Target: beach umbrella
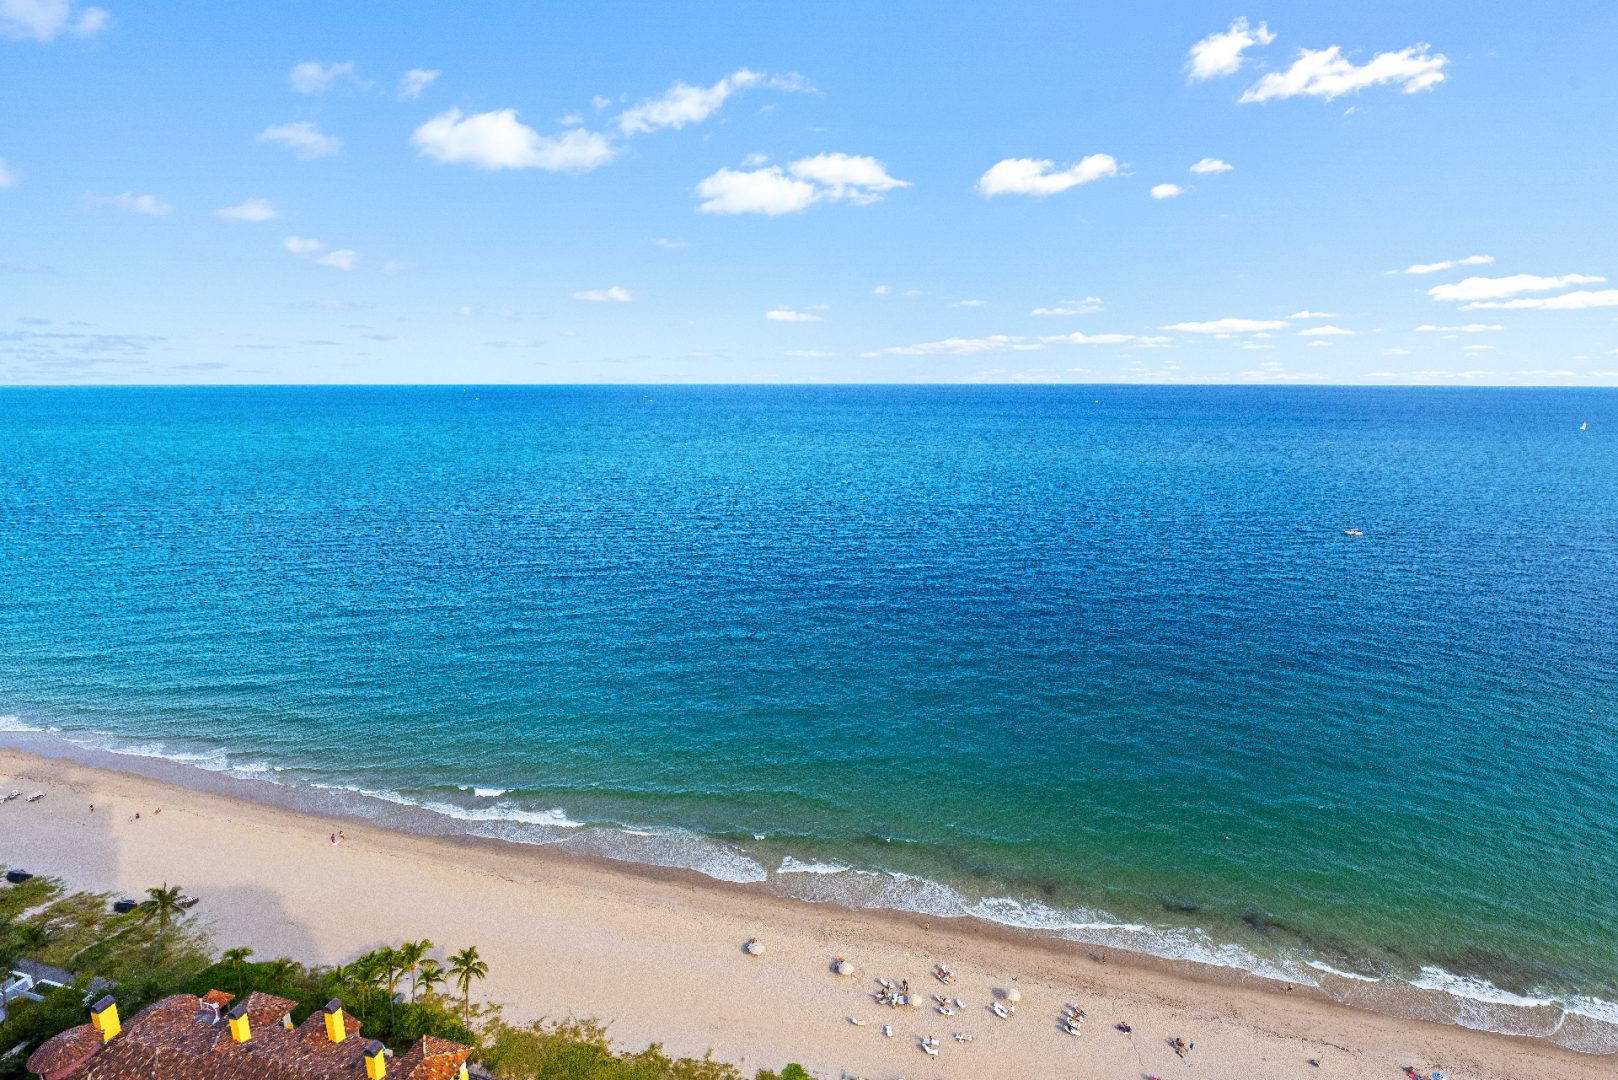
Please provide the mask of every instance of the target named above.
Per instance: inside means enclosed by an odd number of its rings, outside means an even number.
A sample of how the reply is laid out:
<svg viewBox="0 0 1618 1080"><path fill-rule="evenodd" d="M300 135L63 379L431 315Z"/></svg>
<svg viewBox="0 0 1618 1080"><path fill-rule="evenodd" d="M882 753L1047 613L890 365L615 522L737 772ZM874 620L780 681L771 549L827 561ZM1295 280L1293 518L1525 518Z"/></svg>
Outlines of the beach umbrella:
<svg viewBox="0 0 1618 1080"><path fill-rule="evenodd" d="M1004 999L1009 1002L1014 1003L1020 1002L1022 996L1019 990L1015 988L1007 988L1004 993Z"/></svg>
<svg viewBox="0 0 1618 1080"><path fill-rule="evenodd" d="M855 969L853 964L843 957L838 957L834 964L834 971L838 974L844 976L849 976L854 974Z"/></svg>
<svg viewBox="0 0 1618 1080"><path fill-rule="evenodd" d="M762 955L764 951L764 945L755 938L750 938L744 946L745 951L750 955L757 956Z"/></svg>

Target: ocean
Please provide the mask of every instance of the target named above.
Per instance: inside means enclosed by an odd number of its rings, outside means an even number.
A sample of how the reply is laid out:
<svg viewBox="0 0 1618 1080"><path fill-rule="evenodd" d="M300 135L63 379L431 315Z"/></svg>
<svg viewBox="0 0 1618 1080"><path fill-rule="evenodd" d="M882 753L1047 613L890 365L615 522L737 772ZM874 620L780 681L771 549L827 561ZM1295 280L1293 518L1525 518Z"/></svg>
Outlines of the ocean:
<svg viewBox="0 0 1618 1080"><path fill-rule="evenodd" d="M109 750L277 784L291 799L430 831L473 833L742 881L811 901L961 915L1293 982L1368 1008L1550 1038L1588 1052L1618 1052L1618 392L1600 390L1240 387L684 387L0 388L0 740Z"/></svg>

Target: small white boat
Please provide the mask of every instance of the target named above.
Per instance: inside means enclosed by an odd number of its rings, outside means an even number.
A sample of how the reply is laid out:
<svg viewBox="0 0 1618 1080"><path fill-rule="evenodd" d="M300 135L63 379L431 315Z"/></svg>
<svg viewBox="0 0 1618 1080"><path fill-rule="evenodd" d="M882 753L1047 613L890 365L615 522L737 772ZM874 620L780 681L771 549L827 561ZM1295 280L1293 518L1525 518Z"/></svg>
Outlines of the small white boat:
<svg viewBox="0 0 1618 1080"><path fill-rule="evenodd" d="M1584 431L1588 429L1588 425L1587 421L1582 423L1581 424L1579 430Z"/></svg>

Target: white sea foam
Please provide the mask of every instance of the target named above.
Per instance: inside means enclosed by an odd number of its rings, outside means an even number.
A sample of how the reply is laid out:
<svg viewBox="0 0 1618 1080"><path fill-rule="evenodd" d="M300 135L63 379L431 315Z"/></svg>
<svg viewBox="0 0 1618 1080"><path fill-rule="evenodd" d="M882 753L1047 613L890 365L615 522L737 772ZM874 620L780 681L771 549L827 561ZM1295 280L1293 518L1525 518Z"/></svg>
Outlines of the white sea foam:
<svg viewBox="0 0 1618 1080"><path fill-rule="evenodd" d="M786 856L777 870L778 874L835 874L849 871L850 867L841 864L801 861L791 856Z"/></svg>
<svg viewBox="0 0 1618 1080"><path fill-rule="evenodd" d="M482 787L473 787L472 791L475 797L484 798L495 798L506 794L510 789L504 788Z"/></svg>
<svg viewBox="0 0 1618 1080"><path fill-rule="evenodd" d="M1377 983L1384 981L1378 977L1365 975L1342 970L1318 960L1308 960L1307 965L1328 975L1350 980L1368 983Z"/></svg>
<svg viewBox="0 0 1618 1080"><path fill-rule="evenodd" d="M1485 980L1467 976L1456 975L1437 967L1424 966L1417 977L1409 981L1417 988L1444 992L1456 998L1491 1005L1501 1005L1521 1009L1560 1005L1554 997L1528 997L1504 990Z"/></svg>

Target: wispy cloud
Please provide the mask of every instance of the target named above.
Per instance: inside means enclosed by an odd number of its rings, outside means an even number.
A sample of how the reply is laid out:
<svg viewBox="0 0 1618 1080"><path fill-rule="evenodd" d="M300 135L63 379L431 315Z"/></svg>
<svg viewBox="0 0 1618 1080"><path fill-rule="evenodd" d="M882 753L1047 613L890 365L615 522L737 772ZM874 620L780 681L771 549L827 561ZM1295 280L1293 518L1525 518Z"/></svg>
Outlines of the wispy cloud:
<svg viewBox="0 0 1618 1080"><path fill-rule="evenodd" d="M1036 307L1029 313L1034 316L1054 317L1077 316L1101 311L1103 307L1102 298L1087 295L1083 300L1064 300L1059 305L1048 307Z"/></svg>
<svg viewBox="0 0 1618 1080"><path fill-rule="evenodd" d="M1533 310L1579 310L1618 306L1618 289L1593 291L1587 290L1574 291L1550 297L1526 297L1503 301L1478 301L1463 305L1463 311L1494 309Z"/></svg>
<svg viewBox="0 0 1618 1080"><path fill-rule="evenodd" d="M1229 335L1258 333L1280 329L1286 326L1286 322L1282 320L1260 320L1232 317L1196 322L1184 322L1167 325L1162 329L1202 334Z"/></svg>
<svg viewBox="0 0 1618 1080"><path fill-rule="evenodd" d="M414 101L419 99L423 93L440 75L439 70L415 68L408 71L400 78L397 89L397 98L402 101Z"/></svg>
<svg viewBox="0 0 1618 1080"><path fill-rule="evenodd" d="M1338 317L1335 313L1305 309L1293 313L1287 316L1287 320L1315 319L1320 318L1329 319Z"/></svg>
<svg viewBox="0 0 1618 1080"><path fill-rule="evenodd" d="M264 222L277 219L278 214L269 200L261 198L252 198L233 206L224 207L214 211L214 216L227 220L241 222Z"/></svg>
<svg viewBox="0 0 1618 1080"><path fill-rule="evenodd" d="M1011 194L1043 197L1059 193L1096 180L1118 175L1119 169L1116 159L1109 154L1099 153L1087 156L1078 162L1063 169L1057 169L1053 160L1027 158L1005 159L994 165L980 177L976 188L986 197Z"/></svg>
<svg viewBox="0 0 1618 1080"><path fill-rule="evenodd" d="M343 142L336 137L324 133L311 121L300 121L267 127L257 137L257 141L278 145L292 152L300 159L310 160L333 155L340 151Z"/></svg>
<svg viewBox="0 0 1618 1080"><path fill-rule="evenodd" d="M95 6L80 6L77 0L0 0L0 36L16 39L29 39L42 43L49 43L64 34L80 37L91 37L110 26L111 16L105 9Z"/></svg>
<svg viewBox="0 0 1618 1080"><path fill-rule="evenodd" d="M12 187L19 183L20 179L20 175L8 167L5 159L0 157L0 189Z"/></svg>
<svg viewBox="0 0 1618 1080"><path fill-rule="evenodd" d="M1353 336L1355 331L1329 324L1321 326L1302 329L1297 332L1297 336L1308 337Z"/></svg>
<svg viewBox="0 0 1618 1080"><path fill-rule="evenodd" d="M677 82L661 96L643 101L621 114L616 122L624 135L646 134L663 128L680 128L706 120L723 105L728 98L738 91L765 81L763 73L741 69L706 87L699 87Z"/></svg>
<svg viewBox="0 0 1618 1080"><path fill-rule="evenodd" d="M753 170L721 169L698 183L699 211L710 214L729 215L757 213L772 216L800 212L818 203L843 202L864 205L880 201L888 191L910 187L909 182L892 177L876 158L840 153L824 153L792 161L785 169L777 165Z"/></svg>
<svg viewBox="0 0 1618 1080"><path fill-rule="evenodd" d="M1389 271L1390 274L1401 274L1420 275L1443 271L1463 266L1488 265L1495 261L1493 257L1488 255L1474 255L1458 259L1426 263L1413 264L1400 271Z"/></svg>
<svg viewBox="0 0 1618 1080"><path fill-rule="evenodd" d="M1495 300L1525 292L1545 292L1572 285L1599 283L1606 281L1604 277L1573 273L1559 276L1520 274L1493 278L1477 276L1467 278L1457 283L1439 285L1428 289L1428 295L1436 300L1455 302Z"/></svg>
<svg viewBox="0 0 1618 1080"><path fill-rule="evenodd" d="M633 295L627 290L620 286L615 285L608 288L578 291L572 294L574 299L593 302L611 302L625 303L633 301Z"/></svg>
<svg viewBox="0 0 1618 1080"><path fill-rule="evenodd" d="M773 309L765 312L765 317L768 321L781 322L818 322L823 318L816 314L789 309Z"/></svg>
<svg viewBox="0 0 1618 1080"><path fill-rule="evenodd" d="M359 260L359 254L351 249L341 249L329 250L325 244L315 239L291 235L284 239L283 246L287 251L297 256L308 259L317 264L346 271L352 270Z"/></svg>
<svg viewBox="0 0 1618 1080"><path fill-rule="evenodd" d="M355 71L355 65L352 61L328 64L317 61L305 61L295 65L288 74L289 83L296 92L310 95L324 93L339 80L359 84Z"/></svg>
<svg viewBox="0 0 1618 1080"><path fill-rule="evenodd" d="M1180 185L1171 183L1164 183L1153 186L1150 190L1150 196L1155 200L1161 200L1174 198L1184 193L1187 189Z"/></svg>
<svg viewBox="0 0 1618 1080"><path fill-rule="evenodd" d="M1186 64L1188 81L1197 82L1233 74L1239 70L1245 59L1244 54L1250 47L1267 45L1276 39L1264 22L1253 28L1244 16L1234 20L1227 30L1211 34L1194 44L1189 51Z"/></svg>
<svg viewBox="0 0 1618 1080"><path fill-rule="evenodd" d="M172 213L173 206L154 195L126 192L110 196L87 195L86 200L90 206L107 206L138 214L150 216L166 216Z"/></svg>
<svg viewBox="0 0 1618 1080"><path fill-rule="evenodd" d="M1241 95L1241 103L1258 103L1301 96L1311 96L1329 100L1379 85L1397 85L1407 94L1428 90L1444 80L1448 58L1441 54L1431 55L1427 44L1419 44L1400 51L1379 53L1363 65L1356 65L1344 56L1339 45L1317 50L1302 49L1292 65L1284 71L1267 74Z"/></svg>
<svg viewBox="0 0 1618 1080"><path fill-rule="evenodd" d="M1218 174L1232 171L1234 167L1221 159L1210 157L1204 157L1190 166L1190 172L1199 175L1205 175Z"/></svg>
<svg viewBox="0 0 1618 1080"><path fill-rule="evenodd" d="M1499 324L1470 323L1468 324L1447 326L1443 325L1423 324L1415 327L1415 332L1450 334L1461 334L1504 331L1504 326Z"/></svg>

